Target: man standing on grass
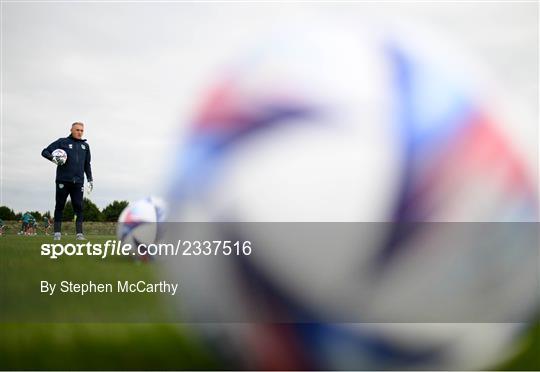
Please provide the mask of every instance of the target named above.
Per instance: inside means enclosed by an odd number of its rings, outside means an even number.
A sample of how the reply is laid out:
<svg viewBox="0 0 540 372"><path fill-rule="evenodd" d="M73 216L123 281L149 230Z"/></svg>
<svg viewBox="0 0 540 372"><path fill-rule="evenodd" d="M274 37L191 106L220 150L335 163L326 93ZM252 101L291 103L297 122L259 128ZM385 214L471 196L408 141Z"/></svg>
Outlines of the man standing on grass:
<svg viewBox="0 0 540 372"><path fill-rule="evenodd" d="M90 163L91 159L90 148L85 139L81 139L84 132L84 124L81 122L74 122L71 127L71 133L68 137L59 139L51 144L41 152L43 156L57 165L56 176L56 201L54 215L54 240L60 240L61 236L61 228L63 213L68 195L70 196L72 204L76 217L76 236L77 240L85 240L83 233L83 204L84 182L84 173L89 184L89 190L92 191L93 187L93 181L91 167ZM67 159L64 164L64 159L52 155L53 151L57 149L63 149L67 154Z"/></svg>

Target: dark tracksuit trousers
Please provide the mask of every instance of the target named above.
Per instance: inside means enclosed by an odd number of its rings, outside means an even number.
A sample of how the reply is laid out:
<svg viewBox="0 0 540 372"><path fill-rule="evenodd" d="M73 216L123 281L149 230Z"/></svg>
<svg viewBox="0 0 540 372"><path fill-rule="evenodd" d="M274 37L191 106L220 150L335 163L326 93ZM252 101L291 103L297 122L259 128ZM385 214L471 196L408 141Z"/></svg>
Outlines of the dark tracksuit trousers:
<svg viewBox="0 0 540 372"><path fill-rule="evenodd" d="M65 206L68 195L70 196L72 205L76 216L76 233L83 233L83 199L84 187L82 183L62 182L56 181L56 201L54 215L54 232L61 232L62 219Z"/></svg>

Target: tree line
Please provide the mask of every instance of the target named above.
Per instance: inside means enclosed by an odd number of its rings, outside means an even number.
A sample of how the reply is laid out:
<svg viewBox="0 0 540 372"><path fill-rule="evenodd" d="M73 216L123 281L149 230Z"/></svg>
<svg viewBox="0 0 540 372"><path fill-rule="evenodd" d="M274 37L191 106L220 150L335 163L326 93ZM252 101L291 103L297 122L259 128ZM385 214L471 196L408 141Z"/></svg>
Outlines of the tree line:
<svg viewBox="0 0 540 372"><path fill-rule="evenodd" d="M88 198L84 198L83 209L84 221L111 221L116 222L123 209L130 203L124 200L120 201L116 200L109 204L101 210ZM23 212L14 213L14 210L6 206L0 206L0 219L5 220L21 220ZM63 221L72 221L74 218L74 210L71 201L68 201L64 210ZM50 210L42 214L38 211L29 211L38 221L42 220L46 217L51 218L52 216Z"/></svg>

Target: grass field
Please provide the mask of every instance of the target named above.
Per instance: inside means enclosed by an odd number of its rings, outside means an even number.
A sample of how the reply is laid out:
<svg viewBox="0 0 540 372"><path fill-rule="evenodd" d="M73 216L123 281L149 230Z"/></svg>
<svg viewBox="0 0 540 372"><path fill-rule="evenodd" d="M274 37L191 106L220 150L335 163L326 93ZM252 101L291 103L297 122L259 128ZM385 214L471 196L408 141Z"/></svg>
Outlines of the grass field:
<svg viewBox="0 0 540 372"><path fill-rule="evenodd" d="M152 280L157 266L153 264L138 264L134 261L118 258L102 260L86 256L51 260L39 254L40 243L51 242L51 236L26 236L9 235L0 237L1 290L0 295L0 370L116 370L229 369L225 365L214 359L191 330L181 324L167 322L167 307L158 296L124 296L112 295L63 296L61 300L52 300L39 294L39 280L59 281L64 280L96 280L137 279ZM540 370L540 327L537 323L521 341L517 348L521 351L513 359L493 368L515 370ZM104 242L114 237L107 235L92 235L92 243ZM63 243L75 242L73 235L63 238ZM164 319L159 323L155 323L154 319Z"/></svg>
<svg viewBox="0 0 540 372"><path fill-rule="evenodd" d="M84 232L92 236L101 235L109 235L111 236L116 234L116 222L104 222L84 221ZM5 227L3 232L7 235L16 235L19 231L21 227L21 222L17 221L4 221ZM65 221L62 225L64 234L74 235L75 229L74 222L70 221ZM38 224L38 235L45 235L45 229L41 220ZM54 227L50 226L50 232L52 233Z"/></svg>
<svg viewBox="0 0 540 372"><path fill-rule="evenodd" d="M111 296L95 295L63 297L64 301L43 302L36 296L29 295L22 299L20 294L38 293L39 281L44 279L54 281L75 279L83 281L98 278L104 282L116 278L152 280L154 265L138 264L131 260L115 259L100 261L90 257L70 257L62 262L49 260L39 255L39 244L53 240L50 236L22 236L11 235L0 237L0 254L2 289L0 293L0 336L0 369L5 370L124 370L214 369L223 367L210 357L196 337L180 324L168 323L155 324L139 322L146 316L150 319L165 319L164 306L157 297L147 296L143 300L136 296ZM67 323L62 319L68 319L75 311L81 318L87 318L91 323ZM114 236L91 236L91 242L104 242ZM27 322L6 323L6 320L33 318L32 324ZM101 318L108 320L119 319L125 323L100 323L95 320ZM62 243L75 242L73 236L67 236Z"/></svg>

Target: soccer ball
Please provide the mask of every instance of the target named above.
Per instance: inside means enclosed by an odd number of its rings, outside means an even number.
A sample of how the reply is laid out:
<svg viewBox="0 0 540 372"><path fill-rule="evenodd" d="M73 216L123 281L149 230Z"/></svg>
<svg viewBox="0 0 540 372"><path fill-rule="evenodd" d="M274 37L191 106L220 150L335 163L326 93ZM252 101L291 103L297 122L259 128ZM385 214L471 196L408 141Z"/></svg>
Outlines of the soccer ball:
<svg viewBox="0 0 540 372"><path fill-rule="evenodd" d="M67 160L67 153L62 149L57 149L53 151L52 154L53 157L61 159L63 162L64 165Z"/></svg>
<svg viewBox="0 0 540 372"><path fill-rule="evenodd" d="M146 245L156 243L161 237L162 227L161 223L165 221L166 211L165 203L161 198L150 196L129 204L121 213L118 220L117 231L117 237L122 243L131 245L134 258L147 261L151 258L144 249L138 251L137 247L142 244Z"/></svg>
<svg viewBox="0 0 540 372"><path fill-rule="evenodd" d="M307 249L299 250L282 236L252 231L234 231L236 238L263 237L266 245L254 248L256 254L236 259L202 259L172 258L166 262L170 276L184 283L181 307L194 321L209 322L268 309L271 321L239 324L212 323L198 327L209 343L243 369L471 369L491 367L511 352L513 343L524 328L524 324L480 323L457 318L438 323L429 320L431 305L422 306L427 293L435 303L446 304L445 290L458 293L476 305L499 304L489 309L518 315L519 320L534 313L539 303L525 297L536 287L534 250L524 257L475 247L474 240L464 240L461 245L448 246L452 224L439 224L437 230L424 223L405 230L403 224L421 222L520 222L537 220L537 198L531 158L520 150L520 140L505 127L474 67L468 69L419 39L398 33L308 24L265 38L213 85L192 123L191 133L178 157L169 197L176 221L329 222L360 221L386 223L385 228L366 229L361 236L351 235L349 249L323 259ZM380 311L389 309L399 299L420 313L416 321L373 321ZM305 315L338 313L342 303L359 310L355 322L315 321ZM455 263L461 263L461 276L481 276L483 287L458 286ZM300 322L291 322L280 313L300 317ZM167 231L171 241L179 237L176 231ZM487 270L476 272L487 261ZM507 273L501 281L501 267Z"/></svg>

